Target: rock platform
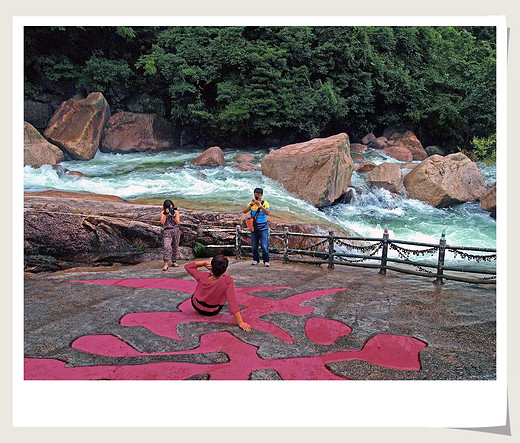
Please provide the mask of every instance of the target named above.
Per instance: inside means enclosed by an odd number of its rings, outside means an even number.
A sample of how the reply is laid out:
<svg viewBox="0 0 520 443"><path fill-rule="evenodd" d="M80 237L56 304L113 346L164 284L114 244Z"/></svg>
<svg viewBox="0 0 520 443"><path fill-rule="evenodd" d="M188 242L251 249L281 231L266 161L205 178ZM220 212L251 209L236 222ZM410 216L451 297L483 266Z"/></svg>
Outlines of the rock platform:
<svg viewBox="0 0 520 443"><path fill-rule="evenodd" d="M51 273L25 274L25 379L177 379L276 380L280 379L421 380L487 380L496 378L496 287L452 282L434 286L431 280L391 272L380 276L377 271L343 266L330 269L324 266L273 261L271 267L251 266L250 260L231 259L228 272L234 279L242 316L253 328L250 333L240 330L225 307L218 316L207 318L194 313L189 300L195 283L183 267L161 271L162 261L153 261L132 265L72 269Z"/></svg>

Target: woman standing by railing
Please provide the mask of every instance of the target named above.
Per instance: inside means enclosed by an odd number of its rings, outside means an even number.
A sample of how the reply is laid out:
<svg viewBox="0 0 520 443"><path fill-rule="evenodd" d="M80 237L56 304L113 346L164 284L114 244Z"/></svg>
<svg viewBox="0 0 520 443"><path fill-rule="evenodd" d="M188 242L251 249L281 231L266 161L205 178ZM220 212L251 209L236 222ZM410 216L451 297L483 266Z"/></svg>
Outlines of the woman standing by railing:
<svg viewBox="0 0 520 443"><path fill-rule="evenodd" d="M180 230L178 226L180 222L180 213L171 200L165 200L163 204L163 210L161 213L161 222L163 226L164 257L164 265L162 269L165 272L168 268L168 263L170 259L174 268L180 266L176 263L178 255L178 250L180 238Z"/></svg>

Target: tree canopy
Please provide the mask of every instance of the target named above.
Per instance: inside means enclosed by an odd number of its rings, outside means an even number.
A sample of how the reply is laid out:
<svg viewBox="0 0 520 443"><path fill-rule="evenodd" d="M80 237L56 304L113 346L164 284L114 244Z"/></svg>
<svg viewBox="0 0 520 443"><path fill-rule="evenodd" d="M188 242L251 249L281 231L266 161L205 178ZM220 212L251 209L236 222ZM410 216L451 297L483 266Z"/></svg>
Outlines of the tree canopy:
<svg viewBox="0 0 520 443"><path fill-rule="evenodd" d="M332 27L323 26L143 27L25 27L25 93L27 98L37 98L43 93L71 95L102 91L113 109L155 112L171 120L179 129L188 128L213 140L237 139L252 144L266 139L289 143L346 131L354 142L370 132L381 134L386 126L406 127L413 130L425 145L435 144L454 150L458 148L471 151L474 138L491 138L496 130L496 56L495 29L491 27L397 27L367 26Z"/></svg>

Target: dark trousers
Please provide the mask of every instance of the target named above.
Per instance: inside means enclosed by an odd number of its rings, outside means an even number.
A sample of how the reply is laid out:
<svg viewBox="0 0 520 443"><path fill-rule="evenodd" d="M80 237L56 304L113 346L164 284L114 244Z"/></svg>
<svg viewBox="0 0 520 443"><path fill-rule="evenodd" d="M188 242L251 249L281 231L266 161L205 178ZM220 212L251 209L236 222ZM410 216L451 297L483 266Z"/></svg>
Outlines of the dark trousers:
<svg viewBox="0 0 520 443"><path fill-rule="evenodd" d="M252 250L253 260L256 261L260 261L259 252L259 244L262 250L262 255L264 263L269 261L269 257L268 242L269 232L267 227L262 230L256 230L251 233Z"/></svg>

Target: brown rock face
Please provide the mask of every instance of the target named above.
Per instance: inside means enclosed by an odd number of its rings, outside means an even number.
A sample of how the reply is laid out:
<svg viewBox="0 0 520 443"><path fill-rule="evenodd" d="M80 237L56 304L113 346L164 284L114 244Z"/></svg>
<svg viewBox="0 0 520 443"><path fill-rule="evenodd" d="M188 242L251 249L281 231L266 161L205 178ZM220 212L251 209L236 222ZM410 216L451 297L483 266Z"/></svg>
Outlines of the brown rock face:
<svg viewBox="0 0 520 443"><path fill-rule="evenodd" d="M118 197L55 191L38 193L26 193L24 200L24 253L25 269L30 272L51 271L94 264L105 265L111 263L138 263L150 260L161 260L163 251L160 217L161 207L126 202ZM191 247L194 240L203 244L234 244L235 237L233 232L222 232L222 228L234 228L240 224L245 231L245 216L240 212L191 211L180 208L181 225L180 259L193 259ZM270 215L269 223L273 232L283 232L283 227L288 227L290 232L316 233L330 230L328 226L309 225L285 221ZM295 237L290 239L289 248L300 249L311 246L316 240L305 238ZM274 236L270 242L272 246L283 248L282 239ZM243 245L250 245L249 235L244 234Z"/></svg>
<svg viewBox="0 0 520 443"><path fill-rule="evenodd" d="M399 146L389 146L391 147L384 148L383 151L392 157L400 161L406 162L410 162L414 159L412 154L407 148Z"/></svg>
<svg viewBox="0 0 520 443"><path fill-rule="evenodd" d="M163 118L155 114L140 114L128 112L119 112L110 117L104 132L100 147L101 152L110 152L121 153L151 151L159 151L166 150L172 147L175 143L173 126Z"/></svg>
<svg viewBox="0 0 520 443"><path fill-rule="evenodd" d="M350 146L350 151L356 153L361 153L367 151L368 149L366 145L357 143L352 143Z"/></svg>
<svg viewBox="0 0 520 443"><path fill-rule="evenodd" d="M253 162L254 160L254 155L252 154L241 154L237 156L236 155L235 160L237 162Z"/></svg>
<svg viewBox="0 0 520 443"><path fill-rule="evenodd" d="M32 124L35 128L40 129L45 129L53 113L52 108L49 104L31 100L24 100L24 120Z"/></svg>
<svg viewBox="0 0 520 443"><path fill-rule="evenodd" d="M366 161L357 166L355 170L360 173L364 173L372 171L377 165L374 163L370 161Z"/></svg>
<svg viewBox="0 0 520 443"><path fill-rule="evenodd" d="M462 153L455 153L444 157L437 155L430 156L406 175L404 183L409 198L420 200L432 206L441 207L477 200L486 192L486 188L484 178L477 165Z"/></svg>
<svg viewBox="0 0 520 443"><path fill-rule="evenodd" d="M24 122L24 166L29 165L35 168L38 168L46 164L53 165L64 160L64 154L60 149L47 141L31 124Z"/></svg>
<svg viewBox="0 0 520 443"><path fill-rule="evenodd" d="M484 209L488 211L493 212L496 210L496 186L495 186L484 194L480 199L480 206Z"/></svg>
<svg viewBox="0 0 520 443"><path fill-rule="evenodd" d="M253 163L255 158L253 154L241 154L234 158L237 163L236 162L235 166L238 170L243 171L248 171L261 170L261 167Z"/></svg>
<svg viewBox="0 0 520 443"><path fill-rule="evenodd" d="M400 194L403 190L403 177L401 169L396 163L382 163L373 169L368 176L368 180L372 186L386 189L393 193Z"/></svg>
<svg viewBox="0 0 520 443"><path fill-rule="evenodd" d="M347 191L354 168L349 147L349 139L347 134L343 133L322 139L314 139L306 142L289 145L270 152L262 161L262 173L282 184L288 191L313 204L318 207L323 207L331 204Z"/></svg>
<svg viewBox="0 0 520 443"><path fill-rule="evenodd" d="M361 140L363 145L367 145L372 141L376 139L376 137L373 133L369 133Z"/></svg>
<svg viewBox="0 0 520 443"><path fill-rule="evenodd" d="M241 171L256 171L261 170L261 167L253 163L249 162L240 162L235 165L236 169L240 170Z"/></svg>
<svg viewBox="0 0 520 443"><path fill-rule="evenodd" d="M361 162L365 161L365 157L358 153L353 153L355 154L351 154L351 159L352 157L353 162L357 163L361 163Z"/></svg>
<svg viewBox="0 0 520 443"><path fill-rule="evenodd" d="M71 99L63 103L58 109L52 117L44 134L51 142L57 145L73 159L82 160L88 160L94 157L98 149L103 131L110 115L109 105L103 95L100 92L90 93L86 99L81 100Z"/></svg>
<svg viewBox="0 0 520 443"><path fill-rule="evenodd" d="M370 141L367 145L369 148L374 149L383 149L387 147L388 146L387 141L388 140L384 137L378 137L375 139Z"/></svg>
<svg viewBox="0 0 520 443"><path fill-rule="evenodd" d="M64 175L82 177L92 177L88 175L77 171L70 170L66 168L65 167L64 169L62 165L53 165L53 169L57 171L58 176L60 176L60 177Z"/></svg>
<svg viewBox="0 0 520 443"><path fill-rule="evenodd" d="M421 143L412 131L408 130L403 133L395 132L391 134L391 138L389 138L387 142L388 146L399 146L407 148L411 152L413 156L413 161L421 161L427 158L428 156Z"/></svg>
<svg viewBox="0 0 520 443"><path fill-rule="evenodd" d="M210 166L212 167L225 165L225 161L223 152L220 147L215 146L206 150L192 161L193 165L198 166Z"/></svg>

